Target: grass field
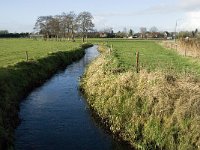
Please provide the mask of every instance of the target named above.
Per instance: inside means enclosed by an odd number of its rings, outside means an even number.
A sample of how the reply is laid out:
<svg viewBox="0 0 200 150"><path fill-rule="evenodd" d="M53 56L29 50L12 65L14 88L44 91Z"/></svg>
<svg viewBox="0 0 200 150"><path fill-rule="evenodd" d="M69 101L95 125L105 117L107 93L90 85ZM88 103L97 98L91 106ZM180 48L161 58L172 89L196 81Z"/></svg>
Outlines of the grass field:
<svg viewBox="0 0 200 150"><path fill-rule="evenodd" d="M188 71L186 72L200 73L200 63L189 58L185 58L179 55L172 51L167 50L159 45L152 41L140 41L126 40L114 39L116 40L108 39L89 39L89 42L96 43L106 42L109 45L113 44L115 51L115 53L123 67L128 68L135 66L135 55L136 51L140 51L140 66L142 70L144 68L149 71L154 71L160 69L164 71L183 72ZM29 59L36 59L47 56L49 53L59 51L65 51L70 50L76 48L81 44L81 40L78 39L77 42L65 42L49 41L26 39L0 39L0 67L5 67L8 65L12 65L20 61L26 60L26 50L28 53Z"/></svg>
<svg viewBox="0 0 200 150"><path fill-rule="evenodd" d="M0 67L4 67L8 65L12 65L20 61L26 60L26 51L28 51L29 59L34 59L34 60L39 58L44 57L48 55L48 53L59 51L65 51L77 48L81 43L80 40L77 42L69 42L45 41L41 40L25 39L0 39Z"/></svg>
<svg viewBox="0 0 200 150"><path fill-rule="evenodd" d="M140 55L139 59L140 63L140 69L144 69L150 71L162 70L163 72L181 73L185 72L195 74L200 74L200 61L187 57L188 58L178 55L176 52L168 50L162 47L153 41L137 41L124 40L120 41L108 41L109 45L113 44L115 56L117 57L120 62L121 66L128 68L135 66L136 58L136 51L139 51Z"/></svg>

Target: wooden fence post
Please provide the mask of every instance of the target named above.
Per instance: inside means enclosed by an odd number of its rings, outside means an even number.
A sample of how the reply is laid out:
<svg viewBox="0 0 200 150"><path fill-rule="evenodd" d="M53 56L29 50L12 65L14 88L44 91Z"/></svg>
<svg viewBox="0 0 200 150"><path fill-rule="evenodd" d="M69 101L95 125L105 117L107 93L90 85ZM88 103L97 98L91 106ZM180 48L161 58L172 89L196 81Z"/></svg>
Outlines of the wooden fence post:
<svg viewBox="0 0 200 150"><path fill-rule="evenodd" d="M186 45L184 56L186 57L187 49L186 51L187 47Z"/></svg>
<svg viewBox="0 0 200 150"><path fill-rule="evenodd" d="M113 48L113 47L112 43L111 46L111 52Z"/></svg>
<svg viewBox="0 0 200 150"><path fill-rule="evenodd" d="M136 55L136 72L139 73L139 52L137 50Z"/></svg>
<svg viewBox="0 0 200 150"><path fill-rule="evenodd" d="M28 61L29 60L28 55L28 51L26 51L26 61Z"/></svg>
<svg viewBox="0 0 200 150"><path fill-rule="evenodd" d="M111 53L111 48L108 48L108 52L110 56Z"/></svg>

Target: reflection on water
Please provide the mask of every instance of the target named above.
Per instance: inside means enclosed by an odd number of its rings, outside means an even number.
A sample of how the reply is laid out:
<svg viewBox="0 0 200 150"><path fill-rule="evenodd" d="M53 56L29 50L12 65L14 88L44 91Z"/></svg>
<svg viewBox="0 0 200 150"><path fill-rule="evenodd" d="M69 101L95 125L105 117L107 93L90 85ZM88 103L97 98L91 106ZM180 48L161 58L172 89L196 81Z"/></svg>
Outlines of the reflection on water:
<svg viewBox="0 0 200 150"><path fill-rule="evenodd" d="M98 55L97 47L96 46L87 49L84 57L79 61L72 64L68 66L64 72L63 71L58 73L43 85L35 90L22 102L20 110L20 118L22 118L22 122L16 130L15 135L15 149L18 150L66 150L64 149L73 150L108 150L113 149L118 150L127 149L127 147L114 140L111 135L108 134L95 123L86 107L85 99L81 95L78 89L79 83L79 77L82 75L87 64Z"/></svg>

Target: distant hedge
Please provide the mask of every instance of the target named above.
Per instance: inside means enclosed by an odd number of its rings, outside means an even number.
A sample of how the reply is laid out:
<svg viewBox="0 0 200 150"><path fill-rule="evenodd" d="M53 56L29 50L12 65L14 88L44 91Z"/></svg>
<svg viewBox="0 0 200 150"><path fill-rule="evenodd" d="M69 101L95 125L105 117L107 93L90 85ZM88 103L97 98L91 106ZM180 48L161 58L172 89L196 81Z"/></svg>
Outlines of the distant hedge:
<svg viewBox="0 0 200 150"><path fill-rule="evenodd" d="M0 38L25 38L29 37L30 34L28 33L8 33L6 34L0 34Z"/></svg>

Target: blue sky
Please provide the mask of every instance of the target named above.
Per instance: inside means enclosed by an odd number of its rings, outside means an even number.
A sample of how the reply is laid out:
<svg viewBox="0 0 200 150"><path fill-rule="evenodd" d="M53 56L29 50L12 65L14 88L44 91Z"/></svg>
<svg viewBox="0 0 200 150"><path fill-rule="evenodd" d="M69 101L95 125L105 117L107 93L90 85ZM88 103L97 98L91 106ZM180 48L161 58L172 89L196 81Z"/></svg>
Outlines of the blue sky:
<svg viewBox="0 0 200 150"><path fill-rule="evenodd" d="M0 15L0 30L6 29L10 32L32 32L37 17L47 15L56 15L65 12L73 11L77 14L82 11L87 11L91 12L94 18L95 28L100 29L111 27L115 30L114 31L122 30L126 27L128 29L133 29L136 33L140 27L145 27L148 29L153 26L155 26L162 31L166 30L170 31L174 31L176 22L178 19L178 23L177 30L193 30L196 28L200 28L200 0L122 0L66 0L2 0L1 4Z"/></svg>

